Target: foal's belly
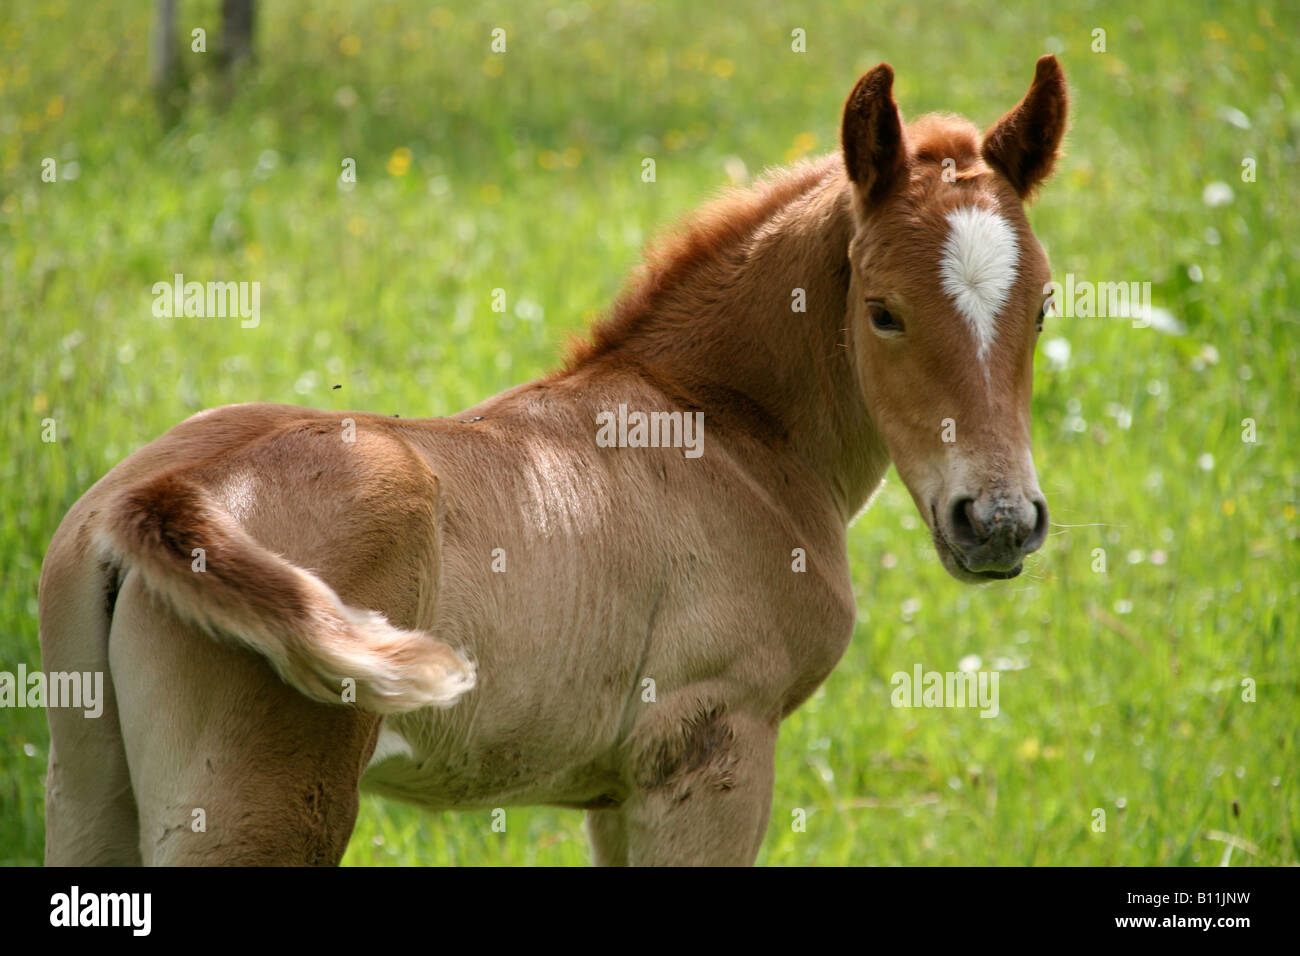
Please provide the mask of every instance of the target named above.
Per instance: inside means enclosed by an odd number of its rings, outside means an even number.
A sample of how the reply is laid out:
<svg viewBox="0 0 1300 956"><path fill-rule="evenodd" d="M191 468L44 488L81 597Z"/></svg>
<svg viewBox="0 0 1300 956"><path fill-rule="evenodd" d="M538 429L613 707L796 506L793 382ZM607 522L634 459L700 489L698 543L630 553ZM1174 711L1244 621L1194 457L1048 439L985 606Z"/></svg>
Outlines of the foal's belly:
<svg viewBox="0 0 1300 956"><path fill-rule="evenodd" d="M475 809L546 804L586 808L616 806L624 797L611 746L570 726L550 725L543 715L525 732L500 732L500 728L478 727L471 736L454 726L453 711L428 710L385 720L373 755L362 780L362 789L434 810Z"/></svg>
<svg viewBox="0 0 1300 956"><path fill-rule="evenodd" d="M613 775L606 770L595 765L573 768L561 774L533 781L505 781L481 777L450 780L436 770L418 761L399 756L368 767L362 781L362 790L416 805L432 811L493 809L497 807L551 805L584 809L593 809L619 806L624 798Z"/></svg>

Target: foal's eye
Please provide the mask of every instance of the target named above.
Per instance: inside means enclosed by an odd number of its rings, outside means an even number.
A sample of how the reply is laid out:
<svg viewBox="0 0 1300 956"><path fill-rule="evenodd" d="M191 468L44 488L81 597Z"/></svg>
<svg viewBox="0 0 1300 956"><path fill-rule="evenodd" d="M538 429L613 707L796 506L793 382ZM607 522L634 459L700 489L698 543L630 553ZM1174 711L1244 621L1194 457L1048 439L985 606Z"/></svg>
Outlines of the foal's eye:
<svg viewBox="0 0 1300 956"><path fill-rule="evenodd" d="M887 335L903 332L903 325L879 302L868 302L867 307L870 320L874 330L879 333Z"/></svg>

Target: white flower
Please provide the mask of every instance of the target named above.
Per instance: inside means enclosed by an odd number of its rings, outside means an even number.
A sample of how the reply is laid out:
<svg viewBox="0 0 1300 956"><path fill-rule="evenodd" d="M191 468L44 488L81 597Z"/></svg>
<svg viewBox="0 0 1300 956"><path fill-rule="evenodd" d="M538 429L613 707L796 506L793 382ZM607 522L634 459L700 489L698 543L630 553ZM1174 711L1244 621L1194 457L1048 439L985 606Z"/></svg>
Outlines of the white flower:
<svg viewBox="0 0 1300 956"><path fill-rule="evenodd" d="M1057 337L1046 340L1042 346L1043 354L1053 369L1063 371L1068 367L1071 354L1071 346L1068 339Z"/></svg>
<svg viewBox="0 0 1300 956"><path fill-rule="evenodd" d="M1232 188L1226 183L1221 181L1216 181L1208 184L1203 188L1202 200L1206 206L1213 208L1225 205L1233 201L1234 195Z"/></svg>

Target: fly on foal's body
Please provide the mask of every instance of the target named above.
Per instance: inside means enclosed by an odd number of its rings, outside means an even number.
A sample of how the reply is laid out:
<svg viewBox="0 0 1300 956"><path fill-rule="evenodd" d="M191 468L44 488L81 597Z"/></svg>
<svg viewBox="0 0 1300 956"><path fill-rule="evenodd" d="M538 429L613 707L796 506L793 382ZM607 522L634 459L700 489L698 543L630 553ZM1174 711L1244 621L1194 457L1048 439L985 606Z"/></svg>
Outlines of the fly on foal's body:
<svg viewBox="0 0 1300 956"><path fill-rule="evenodd" d="M1054 165L1066 118L1066 84L1054 58L1042 58L1027 96L984 135L958 117L925 117L904 129L885 64L863 76L845 103L841 151L714 203L652 257L639 279L560 372L501 394L452 418L411 420L255 403L197 414L125 460L76 503L53 538L40 581L41 639L46 670L103 670L112 689L101 719L52 708L46 855L48 863L337 863L354 824L359 785L441 810L545 803L586 809L594 856L601 863L752 863L767 827L778 724L825 680L847 646L856 618L845 531L895 462L951 574L969 582L1012 577L1043 540L1048 518L1028 446L1032 361L1049 269L1021 206ZM597 441L598 421L618 409L704 414L703 455L668 447L609 447ZM190 828L196 808L205 811L206 831Z"/></svg>

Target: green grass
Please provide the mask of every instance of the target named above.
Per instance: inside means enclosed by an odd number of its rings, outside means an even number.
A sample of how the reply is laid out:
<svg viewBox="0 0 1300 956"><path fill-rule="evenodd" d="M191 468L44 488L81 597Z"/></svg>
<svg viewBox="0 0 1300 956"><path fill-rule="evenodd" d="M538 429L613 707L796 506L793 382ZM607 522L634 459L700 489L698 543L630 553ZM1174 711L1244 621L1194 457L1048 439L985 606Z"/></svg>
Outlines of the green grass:
<svg viewBox="0 0 1300 956"><path fill-rule="evenodd" d="M862 69L888 58L905 114L944 108L988 124L1023 94L1039 52L1059 52L1072 84L1074 115L1068 155L1030 215L1058 276L1152 281L1156 303L1187 326L1179 336L1105 319L1054 319L1044 338L1069 340L1068 367L1038 364L1034 430L1037 467L1059 527L1022 579L971 590L946 577L897 478L849 533L860 623L834 676L783 728L771 826L760 861L769 864L1219 864L1229 846L1232 865L1293 864L1300 860L1300 564L1297 560L1297 385L1300 24L1291 3L1180 3L1142 14L1126 2L1093 2L1069 11L1002 2L954 3L941 14L908 2L757 5L725 17L700 2L539 5L325 2L264 4L259 64L227 104L212 54L184 54L190 97L179 127L164 132L145 86L150 5L16 0L0 8L0 670L39 664L35 594L42 553L66 508L118 460L198 408L258 399L416 416L446 414L551 368L560 345L608 304L648 235L691 209L732 175L835 147L841 101ZM577 811L511 809L506 833L493 833L488 814L431 814L366 797L347 864L581 864L588 858ZM0 863L40 862L47 733L40 711L0 711ZM918 664L945 671L969 654L1002 671L1001 714L890 708L890 675ZM174 274L262 282L262 323L154 318L150 286ZM215 50L218 3L180 0L180 28L206 27ZM360 182L347 194L336 185L342 159L355 158ZM1215 180L1231 185L1232 202L1211 208L1202 193ZM489 53L489 31L507 29L507 54ZM657 158L657 183L640 182L641 157ZM59 181L40 182L42 158L58 160ZM507 289L510 312L491 312L492 289ZM790 52L793 28L807 30L807 54ZM1241 181L1242 157L1257 159L1257 182ZM44 418L57 422L58 443L40 441ZM1091 52L1093 29L1106 29L1107 53ZM1257 422L1258 442L1241 441L1243 418ZM1255 703L1241 700L1245 677L1258 682ZM1106 832L1092 831L1094 808L1106 810ZM808 813L805 833L790 826L797 808Z"/></svg>

